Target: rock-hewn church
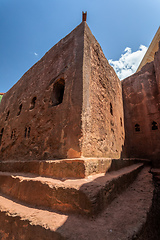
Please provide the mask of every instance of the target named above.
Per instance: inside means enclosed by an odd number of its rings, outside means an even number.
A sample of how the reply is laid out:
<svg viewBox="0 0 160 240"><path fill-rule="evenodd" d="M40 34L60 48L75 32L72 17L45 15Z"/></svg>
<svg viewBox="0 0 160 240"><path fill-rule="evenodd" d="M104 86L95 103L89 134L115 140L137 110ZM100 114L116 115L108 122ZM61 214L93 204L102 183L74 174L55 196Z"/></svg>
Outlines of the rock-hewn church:
<svg viewBox="0 0 160 240"><path fill-rule="evenodd" d="M29 240L58 239L87 239L107 239L111 240L124 239L132 239L136 234L137 238L145 227L148 213L152 207L153 187L150 166L160 167L160 49L155 53L154 60L146 65L139 71L121 82L105 57L99 44L89 29L84 15L83 22L45 54L32 68L28 70L16 84L4 95L0 104L0 233L1 239Z"/></svg>

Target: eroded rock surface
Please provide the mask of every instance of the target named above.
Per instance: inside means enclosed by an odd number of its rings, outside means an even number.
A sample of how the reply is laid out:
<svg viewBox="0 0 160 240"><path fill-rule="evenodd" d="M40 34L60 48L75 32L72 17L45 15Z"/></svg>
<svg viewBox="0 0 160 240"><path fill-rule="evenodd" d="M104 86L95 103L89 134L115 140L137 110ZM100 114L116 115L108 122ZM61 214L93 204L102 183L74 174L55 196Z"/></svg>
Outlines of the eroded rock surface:
<svg viewBox="0 0 160 240"><path fill-rule="evenodd" d="M100 46L92 34L86 22L82 22L79 26L47 52L43 58L30 69L24 75L4 96L0 106L0 156L1 160L51 159L89 157L105 157L120 158L122 149L124 141L124 133L122 95L121 83L105 57Z"/></svg>
<svg viewBox="0 0 160 240"><path fill-rule="evenodd" d="M160 102L160 87L159 83L160 79L160 49L155 55L154 61L145 65L142 70L128 78L122 81L123 95L124 106L125 126L126 137L125 142L125 148L124 155L126 156L144 158L152 159L154 165L159 165L160 149L159 151L160 139Z"/></svg>

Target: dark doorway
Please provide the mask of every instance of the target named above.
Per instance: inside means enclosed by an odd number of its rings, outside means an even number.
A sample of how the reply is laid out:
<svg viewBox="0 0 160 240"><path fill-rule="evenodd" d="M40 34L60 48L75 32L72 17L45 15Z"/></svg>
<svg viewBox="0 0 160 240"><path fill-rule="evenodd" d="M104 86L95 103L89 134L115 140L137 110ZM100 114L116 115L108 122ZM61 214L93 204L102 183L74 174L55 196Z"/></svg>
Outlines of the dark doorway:
<svg viewBox="0 0 160 240"><path fill-rule="evenodd" d="M51 97L52 102L52 106L55 106L61 104L63 100L64 91L65 87L65 83L64 79L61 79L57 81L53 86L53 91Z"/></svg>

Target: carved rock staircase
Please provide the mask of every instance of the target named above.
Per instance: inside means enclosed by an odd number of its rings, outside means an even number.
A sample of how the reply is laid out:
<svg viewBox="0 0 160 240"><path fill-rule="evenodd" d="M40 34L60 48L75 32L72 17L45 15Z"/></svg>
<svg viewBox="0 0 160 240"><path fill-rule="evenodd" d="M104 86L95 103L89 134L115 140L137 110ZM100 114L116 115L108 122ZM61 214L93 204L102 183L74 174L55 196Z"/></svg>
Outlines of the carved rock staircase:
<svg viewBox="0 0 160 240"><path fill-rule="evenodd" d="M155 180L158 185L160 185L160 168L153 168L152 167L151 172L153 175L153 179Z"/></svg>
<svg viewBox="0 0 160 240"><path fill-rule="evenodd" d="M7 240L48 240L52 239L87 240L94 239L98 240L109 239L107 240L131 239L139 233L146 220L147 214L151 205L153 192L152 177L149 172L150 166L144 166L144 161L139 162L135 159L130 160L98 159L74 159L76 160L34 161L8 161L0 163L0 239Z"/></svg>

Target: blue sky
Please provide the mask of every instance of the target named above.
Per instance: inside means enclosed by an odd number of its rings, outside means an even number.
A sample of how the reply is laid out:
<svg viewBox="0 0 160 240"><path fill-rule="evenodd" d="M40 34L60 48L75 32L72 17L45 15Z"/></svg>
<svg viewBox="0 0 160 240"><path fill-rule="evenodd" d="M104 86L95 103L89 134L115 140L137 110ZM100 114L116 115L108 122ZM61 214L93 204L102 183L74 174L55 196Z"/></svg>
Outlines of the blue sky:
<svg viewBox="0 0 160 240"><path fill-rule="evenodd" d="M87 11L88 15L87 22L92 32L100 44L107 59L114 65L116 61L127 56L131 57L133 52L134 60L138 50L139 55L148 47L160 24L160 0L111 0L83 0L79 1L73 0L0 0L0 92L5 92L9 90L31 66L39 60L49 49L81 23L81 19L82 11ZM131 64L134 64L132 59Z"/></svg>

